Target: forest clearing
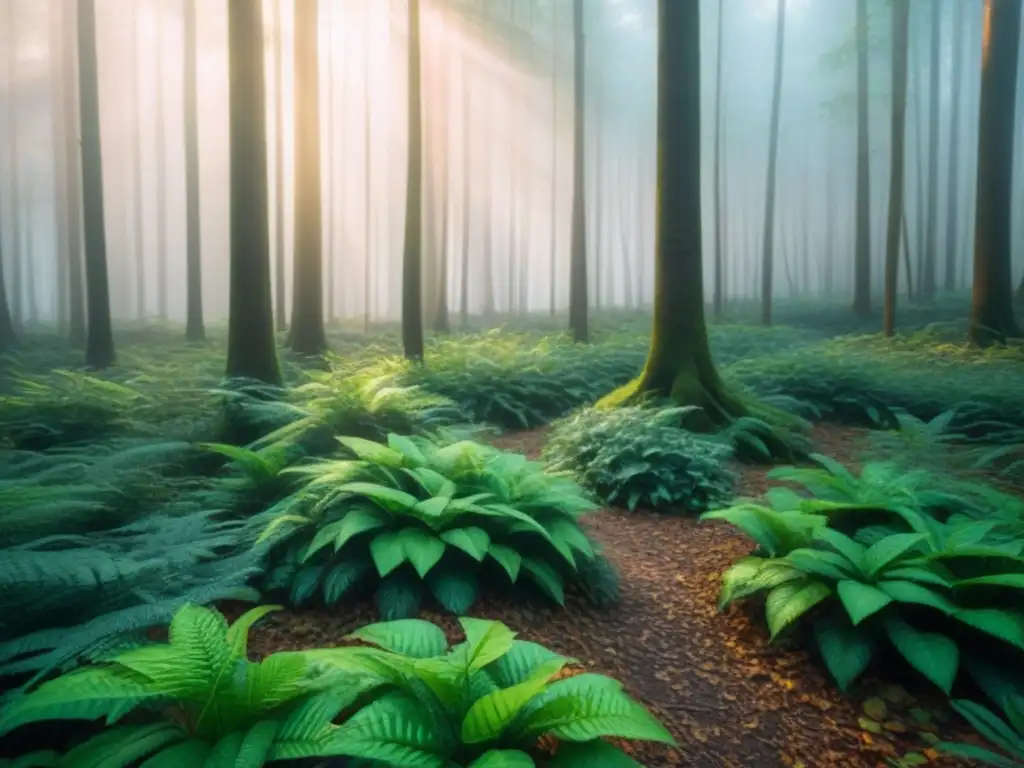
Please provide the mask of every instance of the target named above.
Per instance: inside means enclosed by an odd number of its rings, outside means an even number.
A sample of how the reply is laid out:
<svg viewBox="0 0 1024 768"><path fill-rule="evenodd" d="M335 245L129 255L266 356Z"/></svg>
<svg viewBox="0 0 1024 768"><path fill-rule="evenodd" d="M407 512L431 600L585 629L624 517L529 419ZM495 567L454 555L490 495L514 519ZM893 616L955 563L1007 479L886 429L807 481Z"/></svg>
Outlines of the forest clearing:
<svg viewBox="0 0 1024 768"><path fill-rule="evenodd" d="M1024 341L1020 330L1024 116L1021 0L380 0L138 0L4 0L3 172L0 176L0 765L9 768L483 768L1024 766Z"/></svg>

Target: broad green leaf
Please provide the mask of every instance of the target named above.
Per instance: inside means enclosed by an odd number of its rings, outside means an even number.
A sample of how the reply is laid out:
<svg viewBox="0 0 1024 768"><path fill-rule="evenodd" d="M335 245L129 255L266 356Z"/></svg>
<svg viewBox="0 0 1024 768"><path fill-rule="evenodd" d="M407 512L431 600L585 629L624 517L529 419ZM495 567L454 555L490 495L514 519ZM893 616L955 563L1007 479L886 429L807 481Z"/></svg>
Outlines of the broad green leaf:
<svg viewBox="0 0 1024 768"><path fill-rule="evenodd" d="M824 662L841 690L847 690L850 684L862 674L870 662L875 650L875 639L869 631L852 626L846 617L837 611L815 621L813 626L816 642Z"/></svg>
<svg viewBox="0 0 1024 768"><path fill-rule="evenodd" d="M561 659L553 659L538 668L531 677L522 683L495 691L474 702L462 722L461 735L463 743L475 744L499 739L511 723L519 714L528 702L544 690L550 677L555 674L565 665Z"/></svg>
<svg viewBox="0 0 1024 768"><path fill-rule="evenodd" d="M450 566L434 568L428 575L426 581L428 587L435 598L445 609L457 615L465 614L476 601L478 593L477 582L477 575L464 569Z"/></svg>
<svg viewBox="0 0 1024 768"><path fill-rule="evenodd" d="M403 464L403 456L399 452L379 443L361 438L350 436L336 437L337 441L349 449L361 460L391 468L400 468Z"/></svg>
<svg viewBox="0 0 1024 768"><path fill-rule="evenodd" d="M814 530L814 539L829 546L848 560L854 567L863 572L867 570L866 557L867 549L849 537L837 531L827 527L822 527Z"/></svg>
<svg viewBox="0 0 1024 768"><path fill-rule="evenodd" d="M815 581L787 582L773 589L769 594L766 601L766 617L772 640L794 621L799 618L820 602L832 595L832 590L825 584Z"/></svg>
<svg viewBox="0 0 1024 768"><path fill-rule="evenodd" d="M511 646L505 654L487 666L486 670L501 687L509 687L519 684L533 675L535 671L544 664L556 659L561 660L564 664L572 663L574 660L555 653L541 645L530 641L514 640Z"/></svg>
<svg viewBox="0 0 1024 768"><path fill-rule="evenodd" d="M477 527L466 527L447 530L440 534L440 538L448 544L461 550L477 561L482 561L487 555L490 542L490 537L484 529Z"/></svg>
<svg viewBox="0 0 1024 768"><path fill-rule="evenodd" d="M556 717L552 717L553 712L545 706L530 715L523 727L550 733L562 740L576 742L587 742L604 736L660 742L675 746L675 741L663 725L642 706L621 692L608 688L599 688L581 693L572 700L572 709L567 711L563 708Z"/></svg>
<svg viewBox="0 0 1024 768"><path fill-rule="evenodd" d="M854 627L884 608L894 599L884 592L871 585L851 580L839 581L836 589L839 597Z"/></svg>
<svg viewBox="0 0 1024 768"><path fill-rule="evenodd" d="M330 606L336 603L343 595L349 589L359 582L362 577L373 568L373 564L364 552L359 558L345 559L330 567L323 579L323 591L325 604Z"/></svg>
<svg viewBox="0 0 1024 768"><path fill-rule="evenodd" d="M577 743L570 742L559 745L554 758L548 762L548 768L609 768L643 768L642 764L627 755L618 748L604 741L597 740Z"/></svg>
<svg viewBox="0 0 1024 768"><path fill-rule="evenodd" d="M408 560L422 579L443 556L446 544L430 532L418 527L409 526L400 530L381 534L374 538L370 545L371 554L380 576L386 576Z"/></svg>
<svg viewBox="0 0 1024 768"><path fill-rule="evenodd" d="M461 617L459 622L466 634L466 654L465 659L468 669L473 671L481 669L494 662L503 656L511 649L514 642L516 633L500 622L484 620L466 617Z"/></svg>
<svg viewBox="0 0 1024 768"><path fill-rule="evenodd" d="M741 599L764 590L770 590L787 582L806 579L806 575L801 571L792 567L783 559L770 560L754 557L746 557L736 562L722 575L723 585L718 600L719 609L724 609L737 599Z"/></svg>
<svg viewBox="0 0 1024 768"><path fill-rule="evenodd" d="M841 555L829 551L806 548L799 548L790 552L783 560L804 573L810 575L838 581L857 577L857 571L848 560Z"/></svg>
<svg viewBox="0 0 1024 768"><path fill-rule="evenodd" d="M943 613L950 614L957 612L960 608L942 594L931 588L910 581L894 580L885 579L877 583L877 587L898 602L919 604L931 607Z"/></svg>
<svg viewBox="0 0 1024 768"><path fill-rule="evenodd" d="M361 709L337 730L334 739L339 754L382 762L390 765L414 768L447 768L449 762L444 756L451 742L417 700L402 692L394 692L385 695Z"/></svg>
<svg viewBox="0 0 1024 768"><path fill-rule="evenodd" d="M443 631L431 622L418 619L406 619L367 625L348 635L349 638L360 640L390 651L419 659L441 656L447 651L448 643Z"/></svg>
<svg viewBox="0 0 1024 768"><path fill-rule="evenodd" d="M884 624L887 635L896 648L912 667L948 694L955 679L959 663L959 650L955 642L942 634L919 631L900 618L894 616L886 619Z"/></svg>
<svg viewBox="0 0 1024 768"><path fill-rule="evenodd" d="M492 542L489 547L488 551L488 555L498 563L506 572L513 583L517 581L521 568L522 558L520 554L511 548L503 545L497 544Z"/></svg>
<svg viewBox="0 0 1024 768"><path fill-rule="evenodd" d="M406 458L408 465L420 467L427 462L427 458L414 441L409 438L395 434L390 434L386 437L389 448Z"/></svg>
<svg viewBox="0 0 1024 768"><path fill-rule="evenodd" d="M469 764L469 768L533 768L536 764L526 753L516 750L491 750Z"/></svg>
<svg viewBox="0 0 1024 768"><path fill-rule="evenodd" d="M308 559L325 546L332 544L335 552L339 550L350 540L359 534L386 526L390 520L389 516L382 511L371 507L355 507L346 513L342 519L324 526L318 530L303 556L304 560Z"/></svg>
<svg viewBox="0 0 1024 768"><path fill-rule="evenodd" d="M555 568L545 561L524 556L522 560L522 568L533 582L549 597L560 605L564 605L564 588L561 576Z"/></svg>
<svg viewBox="0 0 1024 768"><path fill-rule="evenodd" d="M953 614L954 618L971 626L978 630L1024 650L1024 615L1015 611L995 609L968 609L958 611Z"/></svg>
<svg viewBox="0 0 1024 768"><path fill-rule="evenodd" d="M248 610L232 624L227 631L226 640L232 656L240 659L246 657L248 632L257 622L270 613L284 609L282 605L264 605Z"/></svg>
<svg viewBox="0 0 1024 768"><path fill-rule="evenodd" d="M979 586L988 586L1003 587L1024 590L1024 573L1004 573L959 580L954 583L955 588Z"/></svg>
<svg viewBox="0 0 1024 768"><path fill-rule="evenodd" d="M414 496L403 491L374 483L362 482L350 482L336 488L336 492L365 497L376 502L385 509L392 512L405 512L415 506L419 500Z"/></svg>
<svg viewBox="0 0 1024 768"><path fill-rule="evenodd" d="M869 576L874 577L891 564L899 560L919 546L927 538L921 533L906 533L887 536L870 547L865 554L864 560Z"/></svg>

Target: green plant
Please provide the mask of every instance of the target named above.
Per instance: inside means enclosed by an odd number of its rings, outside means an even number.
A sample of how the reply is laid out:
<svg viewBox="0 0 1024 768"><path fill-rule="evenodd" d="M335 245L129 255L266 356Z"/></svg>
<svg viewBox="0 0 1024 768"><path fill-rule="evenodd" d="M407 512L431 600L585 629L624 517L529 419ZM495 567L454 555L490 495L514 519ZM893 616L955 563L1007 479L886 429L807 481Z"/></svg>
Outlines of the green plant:
<svg viewBox="0 0 1024 768"><path fill-rule="evenodd" d="M735 474L727 466L732 453L728 446L683 430L678 426L685 408L623 407L614 409L584 409L556 423L543 453L553 470L571 472L582 485L608 504L622 504L632 511L639 507L699 512L718 506L729 498Z"/></svg>
<svg viewBox="0 0 1024 768"><path fill-rule="evenodd" d="M52 763L66 768L120 768L141 763L148 767L204 764L212 768L262 765L277 760L339 755L333 718L355 701L363 689L358 679L319 667L301 653L281 652L254 663L247 659L247 633L254 623L276 608L267 605L247 612L230 626L220 613L189 604L177 611L169 627L169 643L147 645L120 653L107 660L62 675L11 701L0 714L0 734L23 725L47 720L104 719L106 728Z"/></svg>
<svg viewBox="0 0 1024 768"><path fill-rule="evenodd" d="M1006 720L1001 720L999 716L977 703L966 700L953 701L953 708L960 714L983 736L1006 753L1009 757L975 745L942 742L937 745L940 750L952 756L976 761L999 768L1024 768L1024 696L1019 695L1006 698L1003 705Z"/></svg>
<svg viewBox="0 0 1024 768"><path fill-rule="evenodd" d="M574 582L599 603L617 598L615 575L578 524L578 518L594 506L571 480L547 473L524 457L467 441L444 445L390 434L386 445L351 437L337 439L358 459L323 462L290 470L305 477L305 485L274 508L268 535L281 534L266 584L267 589L290 589L290 600L298 605L319 592L328 606L361 585L376 586L377 605L384 618L404 618L418 611L425 586L445 609L462 614L476 601L481 581L516 585L526 579L559 604L563 603L565 582Z"/></svg>
<svg viewBox="0 0 1024 768"><path fill-rule="evenodd" d="M466 640L450 648L442 630L429 622L412 619L369 625L350 636L370 646L310 652L311 657L343 672L367 677L379 684L374 701L359 711L340 727L336 738L343 753L383 766L419 766L423 768L532 766L542 737L554 737L560 744L551 765L565 767L640 765L601 738L608 737L675 743L671 735L643 706L625 694L619 682L599 674L566 674L573 661L534 643L516 639L515 633L499 622L461 618Z"/></svg>

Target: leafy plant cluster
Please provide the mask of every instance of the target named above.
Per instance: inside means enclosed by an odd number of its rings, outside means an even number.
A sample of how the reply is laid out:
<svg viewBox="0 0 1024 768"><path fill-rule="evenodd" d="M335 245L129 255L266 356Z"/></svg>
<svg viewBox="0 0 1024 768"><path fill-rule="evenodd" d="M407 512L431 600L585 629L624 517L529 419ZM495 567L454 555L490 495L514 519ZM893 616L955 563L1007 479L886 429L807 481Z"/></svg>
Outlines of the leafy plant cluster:
<svg viewBox="0 0 1024 768"><path fill-rule="evenodd" d="M554 471L567 471L605 503L622 505L631 510L639 508L660 509L699 513L720 506L731 497L734 474L727 465L733 453L730 446L679 428L682 408L621 407L609 410L589 408L581 410L555 423L543 455Z"/></svg>
<svg viewBox="0 0 1024 768"><path fill-rule="evenodd" d="M443 444L391 434L386 445L353 437L337 438L355 458L323 461L289 471L304 478L301 487L274 507L267 533L277 538L265 589L287 590L292 603L299 604L318 594L329 606L350 592L373 588L380 613L388 619L415 615L427 591L447 610L462 614L476 602L482 583L508 587L528 583L561 605L566 584L575 584L599 604L617 598L616 575L579 525L579 517L594 506L573 482L549 473L520 455L510 454L470 441Z"/></svg>
<svg viewBox="0 0 1024 768"><path fill-rule="evenodd" d="M0 735L35 722L104 719L102 731L61 755L50 749L23 756L17 766L66 768L201 765L211 768L258 768L269 763L345 755L375 766L474 767L533 766L541 738L561 743L549 766L640 765L603 740L604 736L675 743L666 729L612 679L596 674L570 674L572 660L521 639L501 623L461 618L466 640L450 648L442 630L426 621L408 620L366 626L349 637L363 645L301 652L282 651L254 662L247 659L248 630L275 606L251 609L231 625L218 612L188 604L175 613L169 628L169 643L147 644L123 651L49 681L11 701L0 714Z"/></svg>
<svg viewBox="0 0 1024 768"><path fill-rule="evenodd" d="M761 595L771 637L808 637L839 686L845 690L880 656L899 659L950 696L956 687L981 689L994 703L1024 693L1024 680L1011 682L1004 670L1021 669L1024 651L1024 501L977 483L944 479L925 471L908 472L895 464L867 464L858 476L826 457L816 456L820 468L780 468L770 473L773 478L804 489L806 496L787 486L771 489L767 506L747 503L705 514L704 519L726 521L747 533L759 545L753 554L735 563L723 576L720 606ZM962 705L1001 734L1006 734L975 705Z"/></svg>

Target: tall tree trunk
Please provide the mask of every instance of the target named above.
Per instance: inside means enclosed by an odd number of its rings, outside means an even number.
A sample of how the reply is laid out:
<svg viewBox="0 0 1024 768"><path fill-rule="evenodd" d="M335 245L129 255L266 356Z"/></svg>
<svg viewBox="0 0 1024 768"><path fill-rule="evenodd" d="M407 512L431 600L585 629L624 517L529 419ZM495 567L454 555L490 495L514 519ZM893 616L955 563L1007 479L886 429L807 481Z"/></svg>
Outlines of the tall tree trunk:
<svg viewBox="0 0 1024 768"><path fill-rule="evenodd" d="M553 318L556 312L557 260L557 222L558 138L559 134L558 107L558 52L557 37L558 3L552 3L551 90L551 138L550 237L549 313Z"/></svg>
<svg viewBox="0 0 1024 768"><path fill-rule="evenodd" d="M77 347L86 343L87 331L83 250L82 146L80 139L81 122L79 105L80 87L79 78L77 4L67 4L63 6L64 19L63 82L65 139L67 151L66 196L68 208L68 260L69 324L69 341Z"/></svg>
<svg viewBox="0 0 1024 768"><path fill-rule="evenodd" d="M585 175L585 132L584 128L586 117L584 112L585 76L585 44L583 0L574 0L574 131L572 216L571 223L569 324L575 343L586 343L588 339L588 288L585 202L586 198Z"/></svg>
<svg viewBox="0 0 1024 768"><path fill-rule="evenodd" d="M35 220L36 195L33 181L27 185L25 210L26 220L25 268L25 283L26 317L30 326L34 326L39 322L38 285L36 277Z"/></svg>
<svg viewBox="0 0 1024 768"><path fill-rule="evenodd" d="M194 342L202 341L205 337L202 290L201 216L200 199L197 76L197 0L185 0L184 51L184 125L185 147L187 277L186 340Z"/></svg>
<svg viewBox="0 0 1024 768"><path fill-rule="evenodd" d="M1014 134L1022 5L1021 0L985 0L980 113L978 144L978 163L972 307L970 329L970 340L982 345L1019 335L1013 310L1011 263L1012 259L1011 241Z"/></svg>
<svg viewBox="0 0 1024 768"><path fill-rule="evenodd" d="M364 315L364 333L369 331L371 316L371 297L375 289L372 278L374 264L371 238L372 202L372 145L371 141L372 127L371 121L372 101L369 83L370 79L368 75L363 80L364 112ZM370 56L369 34L370 20L369 14L371 5L367 2L366 7L367 18L366 23L367 28L363 43L364 55L364 71L369 74L371 61Z"/></svg>
<svg viewBox="0 0 1024 768"><path fill-rule="evenodd" d="M11 299L10 306L13 323L17 329L24 320L24 281L22 272L23 256L22 250L21 215L21 173L22 154L19 147L20 129L19 119L21 108L17 98L11 97L7 108L10 181L11 235L10 274L9 278ZM11 93L16 93L16 83L19 76L17 36L17 17L15 0L7 0L6 18L9 38L7 64L8 88Z"/></svg>
<svg viewBox="0 0 1024 768"><path fill-rule="evenodd" d="M168 320L169 289L167 229L167 169L166 156L167 152L164 80L164 50L162 17L165 10L162 2L158 2L159 15L156 21L156 42L157 74L155 119L156 203L157 246L156 250L157 264L157 312L159 320L164 321Z"/></svg>
<svg viewBox="0 0 1024 768"><path fill-rule="evenodd" d="M60 0L49 0L50 23L49 50L48 56L51 80L51 123L54 164L53 182L55 235L56 239L56 311L58 331L62 334L68 333L70 319L68 273L70 260L69 249L67 183L68 146L66 137L65 108L63 91L66 87L62 76L63 58L71 54L63 50L63 13Z"/></svg>
<svg viewBox="0 0 1024 768"><path fill-rule="evenodd" d="M283 33L284 19L283 0L275 0L275 58L274 62L275 104L275 145L274 149L275 185L274 307L275 327L279 332L287 328L286 290L285 211L285 192L284 123L283 68L284 50Z"/></svg>
<svg viewBox="0 0 1024 768"><path fill-rule="evenodd" d="M909 301L913 301L914 297L914 288L911 256L909 246L909 234L906 210L906 205L904 204L902 212L902 242L905 271L907 297Z"/></svg>
<svg viewBox="0 0 1024 768"><path fill-rule="evenodd" d="M334 61L335 55L334 36L335 17L333 10L327 23L327 38L326 73L327 79L327 130L324 136L324 149L327 178L326 220L324 226L323 240L325 244L324 263L324 280L321 289L324 295L324 319L329 325L336 316L335 299L336 282L334 266L335 227L334 222L336 206L336 187L335 138L336 128L334 82ZM344 147L344 140L338 144Z"/></svg>
<svg viewBox="0 0 1024 768"><path fill-rule="evenodd" d="M137 5L133 8L132 26L130 40L132 64L133 158L132 165L134 198L133 203L133 230L135 294L136 319L141 321L147 317L146 252L144 237L144 220L142 168L142 131L140 95L138 28L139 13Z"/></svg>
<svg viewBox="0 0 1024 768"><path fill-rule="evenodd" d="M439 111L442 176L441 227L437 287L433 325L434 331L439 334L450 334L449 299L449 262L451 205L452 167L450 148L452 146L450 118L452 105L451 92L453 77L454 57L447 56L443 72L443 96Z"/></svg>
<svg viewBox="0 0 1024 768"><path fill-rule="evenodd" d="M868 125L868 21L867 0L857 0L857 155L856 200L855 267L855 290L853 308L855 315L866 318L870 313L871 267L869 130Z"/></svg>
<svg viewBox="0 0 1024 768"><path fill-rule="evenodd" d="M100 125L99 90L94 0L80 0L78 7L79 110L81 122L82 193L85 237L85 276L87 296L87 325L86 364L95 369L105 369L115 362L115 354L111 320L104 215L104 198Z"/></svg>
<svg viewBox="0 0 1024 768"><path fill-rule="evenodd" d="M894 0L892 7L892 106L890 142L891 150L889 189L889 203L886 250L883 325L884 334L889 337L894 334L898 285L900 234L901 224L904 220L905 128L909 35L909 0Z"/></svg>
<svg viewBox="0 0 1024 768"><path fill-rule="evenodd" d="M422 165L423 161L422 130L420 16L420 0L408 0L408 167L406 183L406 201L402 280L402 339L405 358L422 362L424 351L422 296L422 198L423 184Z"/></svg>
<svg viewBox="0 0 1024 768"><path fill-rule="evenodd" d="M924 262L921 278L922 283L919 295L925 299L933 299L936 289L936 267L938 222L937 218L938 196L938 187L939 113L940 101L941 3L933 2L931 6L932 36L931 40L930 103L929 120L928 159L929 173L927 193L927 226L924 254Z"/></svg>
<svg viewBox="0 0 1024 768"><path fill-rule="evenodd" d="M459 307L460 327L465 330L468 326L469 262L470 255L471 193L471 144L473 133L470 129L470 98L468 55L464 51L461 59L461 98L462 162L462 231L460 275L460 303Z"/></svg>
<svg viewBox="0 0 1024 768"><path fill-rule="evenodd" d="M604 164L604 148L603 93L598 78L598 88L594 98L593 107L596 113L592 122L594 138L594 155L593 216L594 237L591 251L593 259L593 268L588 276L593 282L593 304L598 310L602 307L603 269L603 260L605 245L604 231L606 222L604 203L606 196L603 168Z"/></svg>
<svg viewBox="0 0 1024 768"><path fill-rule="evenodd" d="M784 54L786 0L778 0L777 9L776 46L774 68L774 79L769 140L769 150L762 246L761 275L761 318L764 325L772 325L772 298L774 277L773 266L773 257L775 233L775 217L776 183L781 98Z"/></svg>
<svg viewBox="0 0 1024 768"><path fill-rule="evenodd" d="M322 195L318 24L319 20L319 0L304 0L295 4L294 73L295 170L292 315L288 343L295 353L304 356L315 356L323 353L327 346L324 325L323 248L323 224Z"/></svg>
<svg viewBox="0 0 1024 768"><path fill-rule="evenodd" d="M226 376L253 379L273 385L282 384L274 337L274 310L271 294L267 160L266 104L264 78L264 37L262 4L244 0L228 0L229 125L230 139L230 303Z"/></svg>
<svg viewBox="0 0 1024 768"><path fill-rule="evenodd" d="M825 219L825 240L826 244L822 278L823 286L823 293L827 296L831 296L834 289L834 267L836 259L836 217L835 194L836 178L835 167L836 163L832 138L832 132L831 127L826 144L828 151L826 160Z"/></svg>
<svg viewBox="0 0 1024 768"><path fill-rule="evenodd" d="M714 217L714 235L715 243L713 291L713 316L717 319L721 317L723 305L722 295L723 287L722 283L723 261L722 245L723 231L723 209L721 155L723 138L722 133L722 77L725 1L719 0L718 6L716 60L715 101L715 124L714 163L714 196L715 200Z"/></svg>
<svg viewBox="0 0 1024 768"><path fill-rule="evenodd" d="M963 49L966 19L965 9L968 4L962 1L954 3L955 15L952 29L953 45L952 56L951 109L949 155L949 174L947 194L946 241L946 252L943 288L947 293L956 290L958 253L960 246L960 241L957 230L958 219L961 214L958 193L961 185L960 174L960 165L961 145L960 134L963 69L964 58Z"/></svg>
<svg viewBox="0 0 1024 768"><path fill-rule="evenodd" d="M2 242L0 240L0 354L9 350L17 340L17 336L11 315L8 299L7 288L4 277Z"/></svg>
<svg viewBox="0 0 1024 768"><path fill-rule="evenodd" d="M927 211L925 175L925 159L924 152L925 146L923 126L923 114L924 110L922 66L923 54L916 50L913 75L915 137L916 199L915 246L917 253L916 287L914 293L918 300L922 299L926 241Z"/></svg>

